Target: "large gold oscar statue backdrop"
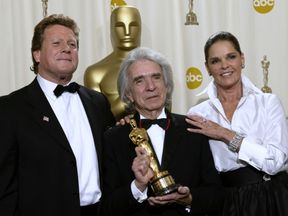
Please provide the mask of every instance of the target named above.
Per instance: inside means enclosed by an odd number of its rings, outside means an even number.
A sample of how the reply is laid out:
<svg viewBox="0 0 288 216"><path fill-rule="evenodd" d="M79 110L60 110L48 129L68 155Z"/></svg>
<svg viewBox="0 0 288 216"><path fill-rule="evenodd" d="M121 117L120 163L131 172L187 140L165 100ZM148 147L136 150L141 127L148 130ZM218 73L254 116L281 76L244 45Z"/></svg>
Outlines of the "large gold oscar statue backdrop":
<svg viewBox="0 0 288 216"><path fill-rule="evenodd" d="M140 14L137 8L130 6L118 6L113 10L111 14L110 25L110 33L113 50L113 52L103 59L87 68L84 75L84 85L89 88L94 90L99 91L106 95L111 105L112 112L117 120L126 115L124 103L120 99L117 89L117 81L119 70L120 65L129 52L133 49L140 46L141 38L141 19Z"/></svg>

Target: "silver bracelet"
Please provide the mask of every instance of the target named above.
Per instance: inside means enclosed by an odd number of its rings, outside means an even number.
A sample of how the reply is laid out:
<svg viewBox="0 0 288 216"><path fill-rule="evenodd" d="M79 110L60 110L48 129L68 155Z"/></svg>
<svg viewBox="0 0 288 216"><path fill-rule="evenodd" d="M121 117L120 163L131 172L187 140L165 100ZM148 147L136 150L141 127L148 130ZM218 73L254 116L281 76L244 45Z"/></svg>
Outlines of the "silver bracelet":
<svg viewBox="0 0 288 216"><path fill-rule="evenodd" d="M237 152L239 149L242 141L244 137L244 135L239 133L235 132L236 133L235 135L229 143L228 145L228 149L233 152Z"/></svg>

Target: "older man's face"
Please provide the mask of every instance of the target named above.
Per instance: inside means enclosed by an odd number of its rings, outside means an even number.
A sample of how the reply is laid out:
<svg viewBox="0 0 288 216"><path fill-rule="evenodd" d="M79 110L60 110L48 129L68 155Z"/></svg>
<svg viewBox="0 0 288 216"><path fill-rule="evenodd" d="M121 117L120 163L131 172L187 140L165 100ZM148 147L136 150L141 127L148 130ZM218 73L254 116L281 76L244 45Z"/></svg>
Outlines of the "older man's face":
<svg viewBox="0 0 288 216"><path fill-rule="evenodd" d="M132 102L134 102L137 111L146 117L150 117L152 113L156 113L160 114L162 110L165 105L166 96L167 92L167 88L165 85L163 75L161 68L158 64L154 62L149 60L144 59L138 61L134 63L129 67L128 74L128 79L130 90L127 95Z"/></svg>

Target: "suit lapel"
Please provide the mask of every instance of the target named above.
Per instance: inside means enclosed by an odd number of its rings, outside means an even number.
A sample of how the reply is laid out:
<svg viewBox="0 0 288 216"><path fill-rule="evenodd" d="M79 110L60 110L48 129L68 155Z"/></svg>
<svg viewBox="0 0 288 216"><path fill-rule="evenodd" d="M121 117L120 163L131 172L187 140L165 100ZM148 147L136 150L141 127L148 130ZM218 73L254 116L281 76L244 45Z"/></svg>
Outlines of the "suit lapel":
<svg viewBox="0 0 288 216"><path fill-rule="evenodd" d="M37 79L33 79L35 80L27 87L27 101L31 106L32 114L31 112L32 117L39 125L45 132L47 134L55 139L55 142L59 144L63 147L68 151L72 153L73 153L69 143L61 126L50 105L46 97L38 83Z"/></svg>
<svg viewBox="0 0 288 216"><path fill-rule="evenodd" d="M98 132L102 130L99 127L99 118L98 114L103 112L101 110L97 111L98 107L92 102L91 98L85 89L81 86L78 92L79 95L83 104L88 120L90 124L91 129L94 140L96 151L99 159L101 157L100 153L102 152L100 144L101 144L101 138L99 135L100 133Z"/></svg>
<svg viewBox="0 0 288 216"><path fill-rule="evenodd" d="M170 113L166 116L171 118L171 124L168 130L166 131L164 141L164 145L162 158L161 167L162 170L166 170L168 167L168 165L171 160L177 149L177 143L179 143L181 139L181 133L182 135L181 129L177 120L174 115Z"/></svg>

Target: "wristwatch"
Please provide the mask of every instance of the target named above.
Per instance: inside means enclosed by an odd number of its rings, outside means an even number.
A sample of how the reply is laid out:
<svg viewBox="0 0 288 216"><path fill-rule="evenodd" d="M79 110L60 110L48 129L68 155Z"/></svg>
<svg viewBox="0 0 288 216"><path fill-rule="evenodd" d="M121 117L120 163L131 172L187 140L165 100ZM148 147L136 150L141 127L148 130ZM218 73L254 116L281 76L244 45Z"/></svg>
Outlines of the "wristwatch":
<svg viewBox="0 0 288 216"><path fill-rule="evenodd" d="M244 135L240 133L236 132L235 132L236 133L235 135L229 143L228 145L228 149L233 152L237 152L239 149L243 139L244 139Z"/></svg>

